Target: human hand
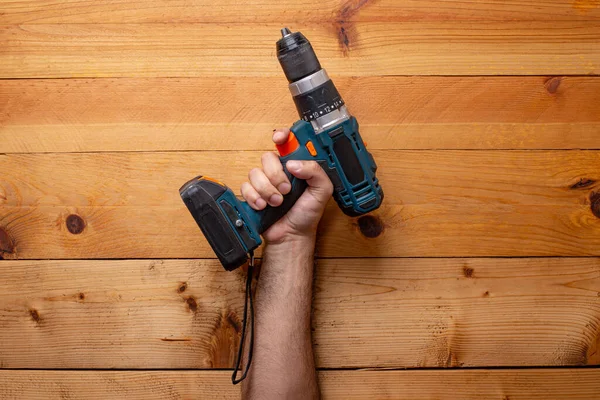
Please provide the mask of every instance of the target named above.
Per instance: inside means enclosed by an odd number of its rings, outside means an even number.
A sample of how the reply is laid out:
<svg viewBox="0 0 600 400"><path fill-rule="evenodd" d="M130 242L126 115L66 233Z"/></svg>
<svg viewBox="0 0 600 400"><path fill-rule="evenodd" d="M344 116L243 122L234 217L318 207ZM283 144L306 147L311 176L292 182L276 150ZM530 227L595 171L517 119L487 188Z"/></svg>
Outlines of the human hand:
<svg viewBox="0 0 600 400"><path fill-rule="evenodd" d="M262 234L267 243L280 243L301 238L314 239L318 223L321 218L327 203L333 192L333 186L327 175L315 161L305 161L291 160L286 163L287 169L292 175L300 179L306 180L308 187L291 209L278 221ZM290 192L292 186L284 172L278 155L274 152L267 152L262 155L262 168L254 168L248 173L249 182L244 182L241 187L241 194L251 207L256 210L262 210L268 205L275 207L282 204L284 195ZM277 129L273 135L273 141L277 144L283 144L288 139L289 129Z"/></svg>

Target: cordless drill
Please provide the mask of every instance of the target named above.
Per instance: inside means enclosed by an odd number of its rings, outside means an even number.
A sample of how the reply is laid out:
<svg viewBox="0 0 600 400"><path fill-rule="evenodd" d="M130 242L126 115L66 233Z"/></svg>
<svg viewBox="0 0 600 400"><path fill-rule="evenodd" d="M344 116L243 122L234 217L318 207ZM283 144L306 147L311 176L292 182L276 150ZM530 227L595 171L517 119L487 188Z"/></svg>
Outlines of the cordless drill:
<svg viewBox="0 0 600 400"><path fill-rule="evenodd" d="M262 243L260 235L289 211L307 187L306 182L291 175L285 167L287 160L314 160L324 169L334 186L334 198L343 212L350 216L359 216L379 208L383 199L383 192L376 177L377 166L372 156L367 150L359 132L357 120L349 114L344 102L327 73L321 66L309 41L299 32L292 33L287 27L281 30L282 37L276 44L278 60L289 83L289 88L301 120L293 124L286 142L277 146L283 168L291 184L291 191L284 196L283 203L277 207L268 206L260 211L253 210L246 202L239 200L227 186L211 178L199 176L185 183L180 190L180 195L225 269L233 270L245 263L249 254Z"/></svg>

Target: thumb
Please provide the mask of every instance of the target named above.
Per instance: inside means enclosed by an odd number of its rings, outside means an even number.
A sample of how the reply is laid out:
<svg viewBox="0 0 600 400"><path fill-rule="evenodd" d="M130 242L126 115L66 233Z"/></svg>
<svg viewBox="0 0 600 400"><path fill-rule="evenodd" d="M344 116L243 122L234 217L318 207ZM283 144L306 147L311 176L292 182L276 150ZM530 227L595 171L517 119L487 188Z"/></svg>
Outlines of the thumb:
<svg viewBox="0 0 600 400"><path fill-rule="evenodd" d="M286 167L293 176L306 181L308 185L307 192L311 194L316 200L325 205L333 193L333 186L329 178L323 169L314 161L307 161L291 160L286 162Z"/></svg>
<svg viewBox="0 0 600 400"><path fill-rule="evenodd" d="M273 131L273 134L272 139L275 144L280 145L285 143L288 139L289 133L290 135L290 130L286 128L278 128Z"/></svg>

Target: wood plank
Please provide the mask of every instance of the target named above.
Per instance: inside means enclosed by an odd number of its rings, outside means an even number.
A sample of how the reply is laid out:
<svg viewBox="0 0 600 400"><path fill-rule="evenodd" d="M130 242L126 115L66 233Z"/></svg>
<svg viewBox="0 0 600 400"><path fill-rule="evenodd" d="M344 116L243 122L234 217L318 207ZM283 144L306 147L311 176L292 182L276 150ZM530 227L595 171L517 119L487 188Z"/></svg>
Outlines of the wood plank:
<svg viewBox="0 0 600 400"><path fill-rule="evenodd" d="M345 217L332 201L320 229L319 254L323 257L472 256L491 256L600 255L600 199L598 192L600 177L600 151L372 151L380 167L378 174L386 195L383 206L370 216L359 219ZM0 222L3 254L5 258L174 258L215 257L178 195L178 188L184 182L201 173L228 183L236 192L250 168L259 164L260 152L201 152L157 153L16 154L0 156L0 203ZM71 223L68 229L66 222L70 215Z"/></svg>
<svg viewBox="0 0 600 400"><path fill-rule="evenodd" d="M597 74L600 63L600 25L596 23L561 21L521 22L517 21L487 22L409 22L373 22L297 25L293 27L304 32L316 48L323 66L340 76L417 75L504 75ZM282 76L274 54L274 46L281 24L32 24L0 26L0 78L144 77Z"/></svg>
<svg viewBox="0 0 600 400"><path fill-rule="evenodd" d="M319 371L319 382L323 399L364 400L371 399L390 400L398 398L452 400L459 398L466 400L492 399L529 400L560 400L566 398L576 400L595 400L600 389L600 371L596 369L529 369L523 370L376 371ZM188 398L217 400L240 399L240 387L231 385L228 371L73 371L0 371L0 394L3 398L18 399L40 399L75 398L96 399L119 398L153 400L164 400Z"/></svg>
<svg viewBox="0 0 600 400"><path fill-rule="evenodd" d="M392 21L397 22L421 20L426 21L463 21L467 22L485 20L495 21L582 20L597 20L600 16L599 4L594 0L581 0L573 2L562 0L533 0L526 2L518 0L468 0L459 2L432 0L381 0L377 1L309 0L297 1L249 0L242 3L230 0L215 1L211 0L134 0L126 2L119 0L106 0L101 2L90 0L4 0L0 24L79 23L135 23L158 22L166 23L195 22L217 22L221 23L242 22L257 22L284 23L288 21L307 23L325 23L339 20L354 21Z"/></svg>
<svg viewBox="0 0 600 400"><path fill-rule="evenodd" d="M235 78L128 79L10 80L0 81L0 153L39 152L193 150L271 150L270 133L274 127L289 126L298 117L282 75L275 85L274 78L239 79ZM362 133L372 149L531 149L600 148L600 78L592 77L338 77L335 82L350 108L359 120Z"/></svg>
<svg viewBox="0 0 600 400"><path fill-rule="evenodd" d="M598 365L600 358L600 258L452 259L380 259L318 259L314 307L313 332L317 365L324 368L405 367L441 367ZM0 262L2 278L0 282L0 364L6 368L231 368L240 330L243 302L244 275L242 271L226 273L216 260L124 260L8 261Z"/></svg>

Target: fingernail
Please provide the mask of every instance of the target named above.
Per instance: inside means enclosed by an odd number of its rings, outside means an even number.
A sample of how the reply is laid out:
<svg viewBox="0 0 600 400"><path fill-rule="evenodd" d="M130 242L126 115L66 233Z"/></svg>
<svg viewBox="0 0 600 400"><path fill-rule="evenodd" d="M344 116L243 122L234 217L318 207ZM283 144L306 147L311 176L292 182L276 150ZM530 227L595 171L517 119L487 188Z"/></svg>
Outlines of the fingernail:
<svg viewBox="0 0 600 400"><path fill-rule="evenodd" d="M301 168L301 164L299 161L295 160L291 160L286 163L286 166L288 170L299 171Z"/></svg>
<svg viewBox="0 0 600 400"><path fill-rule="evenodd" d="M285 182L283 183L281 183L278 187L278 191L283 194L287 194L291 190L291 186L289 183Z"/></svg>
<svg viewBox="0 0 600 400"><path fill-rule="evenodd" d="M267 205L264 199L262 198L260 198L255 201L256 206L260 209L264 208Z"/></svg>
<svg viewBox="0 0 600 400"><path fill-rule="evenodd" d="M283 201L283 196L280 194L274 194L270 197L269 202L270 205L276 206L280 205Z"/></svg>

